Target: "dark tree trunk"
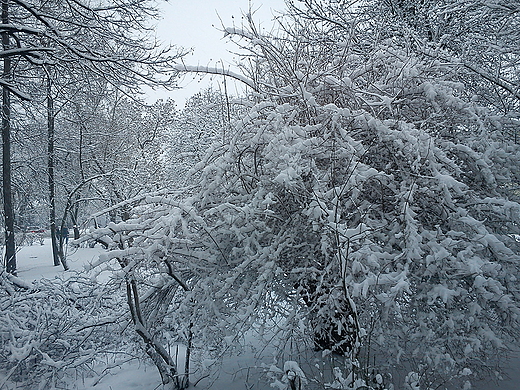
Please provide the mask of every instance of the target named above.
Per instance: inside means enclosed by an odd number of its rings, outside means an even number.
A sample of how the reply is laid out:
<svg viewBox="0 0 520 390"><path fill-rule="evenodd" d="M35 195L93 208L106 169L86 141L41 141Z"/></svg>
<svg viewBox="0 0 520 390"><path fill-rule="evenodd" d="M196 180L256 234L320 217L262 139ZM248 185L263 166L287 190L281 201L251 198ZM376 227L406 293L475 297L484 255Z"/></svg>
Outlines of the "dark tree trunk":
<svg viewBox="0 0 520 390"><path fill-rule="evenodd" d="M78 193L75 198L77 198L76 199L72 207L72 209L70 215L72 220L73 228L73 236L74 240L76 240L80 238L80 233L78 225L79 205L80 198L80 194Z"/></svg>
<svg viewBox="0 0 520 390"><path fill-rule="evenodd" d="M65 270L68 270L69 268L67 264L66 254L64 248L68 242L68 229L66 229L65 222L69 205L68 203L65 212L65 214L61 222L59 229L60 235L59 233L58 248L58 256L61 263Z"/></svg>
<svg viewBox="0 0 520 390"><path fill-rule="evenodd" d="M2 185L3 193L5 228L5 259L6 271L12 274L16 274L16 254L14 230L14 211L12 199L11 166L10 121L11 117L10 92L8 87L4 86L2 90L2 129L3 151L3 183ZM3 60L3 72L2 77L5 82L11 80L11 58L7 55ZM2 0L2 24L9 24L9 4L8 0ZM10 49L10 40L8 31L2 32L2 46L4 51Z"/></svg>
<svg viewBox="0 0 520 390"><path fill-rule="evenodd" d="M61 263L66 271L68 267L64 258L62 242L63 238L61 233L59 243L57 239L56 217L55 194L55 177L54 173L55 163L54 142L55 136L55 125L54 102L52 95L52 86L50 70L46 66L45 69L47 76L47 114L48 146L47 150L48 156L48 167L49 203L50 210L49 211L50 228L51 236L51 242L54 266L59 266Z"/></svg>
<svg viewBox="0 0 520 390"><path fill-rule="evenodd" d="M78 240L80 237L80 232L78 227L77 224L74 224L73 229L73 236L74 240Z"/></svg>
<svg viewBox="0 0 520 390"><path fill-rule="evenodd" d="M48 131L47 136L48 146L47 151L48 159L47 161L49 193L49 216L53 261L54 266L60 266L60 261L58 249L56 222L55 193L55 184L54 169L55 165L54 160L54 104L51 92L51 86L50 73L47 68L45 68L47 75L47 129Z"/></svg>
<svg viewBox="0 0 520 390"><path fill-rule="evenodd" d="M76 196L76 200L74 204L74 209L70 216L73 220L73 228L74 240L78 240L80 238L79 221L78 222L80 200L80 196L79 192ZM81 182L85 184L85 176L83 164L83 132L86 125L82 124L79 130L79 165L81 178Z"/></svg>

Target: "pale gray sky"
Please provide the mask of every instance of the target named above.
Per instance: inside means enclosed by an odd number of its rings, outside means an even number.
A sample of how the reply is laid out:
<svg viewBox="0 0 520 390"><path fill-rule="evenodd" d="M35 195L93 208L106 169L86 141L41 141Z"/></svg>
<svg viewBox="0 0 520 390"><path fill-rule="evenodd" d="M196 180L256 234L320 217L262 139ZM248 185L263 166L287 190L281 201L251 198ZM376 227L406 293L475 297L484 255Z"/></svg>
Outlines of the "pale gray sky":
<svg viewBox="0 0 520 390"><path fill-rule="evenodd" d="M215 66L224 63L226 67L232 67L235 58L231 52L237 47L230 42L221 31L223 25L227 27L240 27L244 23L243 14L248 12L250 8L255 11L253 18L261 29L271 30L277 13L285 8L284 0L170 0L160 5L163 12L163 19L157 24L157 32L158 38L166 43L170 43L187 48L193 48L193 52L184 58L184 62L188 65ZM165 99L169 97L174 99L179 107L183 106L186 98L213 83L218 88L217 82L223 83L219 76L205 76L202 81L200 76L192 74L184 77L178 84L184 88L174 91L148 91L149 98L152 102L159 98ZM228 82L228 90L233 94L234 84Z"/></svg>

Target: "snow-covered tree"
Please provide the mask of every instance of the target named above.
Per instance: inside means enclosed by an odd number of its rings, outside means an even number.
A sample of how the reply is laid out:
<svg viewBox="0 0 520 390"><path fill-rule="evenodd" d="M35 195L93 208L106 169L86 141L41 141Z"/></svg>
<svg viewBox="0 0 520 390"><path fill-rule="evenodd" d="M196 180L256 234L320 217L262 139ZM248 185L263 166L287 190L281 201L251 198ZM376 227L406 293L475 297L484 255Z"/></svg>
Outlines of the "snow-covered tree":
<svg viewBox="0 0 520 390"><path fill-rule="evenodd" d="M292 11L304 20L323 26L339 35L348 36L354 41L362 41L367 47L379 44L383 40L391 38L399 41L427 61L435 60L452 69L452 75L465 84L465 96L502 114L503 135L518 143L518 115L520 104L518 65L519 48L518 44L520 16L517 3L499 0L488 2L469 0L429 1L375 1L369 0L357 2L320 0L287 1Z"/></svg>
<svg viewBox="0 0 520 390"><path fill-rule="evenodd" d="M246 61L256 60L246 75L255 89L248 114L231 123L233 135L222 154L201 164L200 190L186 198L172 190L132 199L141 202L128 220L94 232L91 237L105 241L110 250L95 266L122 266L127 278L127 292L146 314L135 324L148 327L149 340L162 340L172 330L206 342L221 337L231 345L249 326L277 319L280 336L291 337L302 330L317 347L334 351L349 357L351 380L361 380L370 364L383 371L396 364L408 371L409 386L434 388L488 373L499 364L499 355L517 340L520 313L518 283L520 205L510 187L518 183L519 145L508 142L501 129L504 117L466 97L465 86L449 64L426 60L392 37L368 46L324 25L308 24L297 18L280 38L262 35L254 29L225 29L250 51ZM165 310L160 317L153 308Z"/></svg>
<svg viewBox="0 0 520 390"><path fill-rule="evenodd" d="M227 144L228 140L232 137L230 123L234 119L245 112L250 103L247 99L235 99L212 88L208 88L192 96L187 102L185 107L172 118L167 140L164 145L165 153L164 162L170 180L174 180L177 186L182 187L194 184L193 176L193 167L202 161L219 155L223 146Z"/></svg>

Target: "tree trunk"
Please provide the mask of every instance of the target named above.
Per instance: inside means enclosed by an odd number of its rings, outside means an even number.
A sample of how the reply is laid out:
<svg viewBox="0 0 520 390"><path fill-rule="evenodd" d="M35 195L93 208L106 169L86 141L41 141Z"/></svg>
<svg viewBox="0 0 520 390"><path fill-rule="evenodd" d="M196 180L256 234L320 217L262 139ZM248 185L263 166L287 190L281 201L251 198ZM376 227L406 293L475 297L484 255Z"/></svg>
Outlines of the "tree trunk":
<svg viewBox="0 0 520 390"><path fill-rule="evenodd" d="M49 215L53 262L54 266L60 266L60 258L58 248L56 222L55 191L55 184L54 169L55 165L54 160L54 104L52 96L50 72L46 66L45 70L47 74L47 131L48 129L47 138L48 143L47 154L47 162L49 193Z"/></svg>
<svg viewBox="0 0 520 390"><path fill-rule="evenodd" d="M48 155L48 167L49 201L49 214L51 237L51 242L54 266L59 266L61 263L66 271L68 268L63 250L63 243L64 237L59 233L60 241L57 240L56 218L55 193L55 177L54 173L55 163L54 142L55 136L55 124L54 101L52 95L52 89L51 74L47 65L44 67L47 77L47 113L48 147L47 151ZM61 233L62 229L58 230Z"/></svg>
<svg viewBox="0 0 520 390"><path fill-rule="evenodd" d="M68 243L68 229L66 229L65 222L69 205L68 203L65 212L65 214L61 222L59 229L60 235L59 233L58 248L58 257L65 271L69 269L67 264L67 260L66 255L64 248Z"/></svg>
<svg viewBox="0 0 520 390"><path fill-rule="evenodd" d="M73 226L73 239L76 240L80 238L80 233L78 225L79 205L80 198L80 194L79 193L76 195L76 199L72 207L70 214L72 220Z"/></svg>
<svg viewBox="0 0 520 390"><path fill-rule="evenodd" d="M2 185L3 193L5 228L5 258L6 272L16 275L16 255L14 229L14 212L12 198L11 166L10 121L11 117L10 92L7 86L3 86L2 93L2 129L3 151L3 183ZM3 72L2 77L5 82L11 80L11 57L5 56L3 60ZM6 25L9 24L9 4L8 0L2 0L2 23ZM10 40L8 31L2 32L2 46L4 51L10 49Z"/></svg>
<svg viewBox="0 0 520 390"><path fill-rule="evenodd" d="M84 123L82 123L79 129L79 154L78 158L80 175L81 175L81 182L85 184L85 174L83 164L83 140L84 136L83 134L85 127ZM80 238L79 223L78 219L79 213L79 204L80 196L79 192L76 196L76 201L74 205L74 211L70 214L72 214L73 224L74 240L78 240Z"/></svg>
<svg viewBox="0 0 520 390"><path fill-rule="evenodd" d="M132 320L135 326L135 330L145 343L145 351L151 359L157 368L160 374L164 388L170 390L180 390L185 388L178 375L176 364L170 355L162 345L157 342L149 332L141 313L140 302L136 281L130 277L126 279L127 301L129 307Z"/></svg>

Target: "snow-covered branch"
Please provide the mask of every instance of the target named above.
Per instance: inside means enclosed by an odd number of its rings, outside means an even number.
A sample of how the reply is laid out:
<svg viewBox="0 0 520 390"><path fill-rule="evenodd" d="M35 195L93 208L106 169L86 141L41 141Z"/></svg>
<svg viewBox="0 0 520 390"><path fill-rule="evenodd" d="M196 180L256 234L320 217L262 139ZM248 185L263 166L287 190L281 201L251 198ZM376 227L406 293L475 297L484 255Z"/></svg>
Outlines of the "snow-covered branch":
<svg viewBox="0 0 520 390"><path fill-rule="evenodd" d="M217 67L201 66L202 65L193 66L182 64L178 64L174 66L174 69L180 72L211 74L220 75L230 77L239 81L245 84L249 87L255 91L258 91L257 87L253 81L242 75L234 72L228 69L221 68Z"/></svg>

